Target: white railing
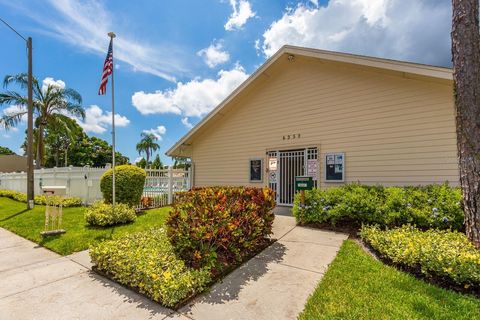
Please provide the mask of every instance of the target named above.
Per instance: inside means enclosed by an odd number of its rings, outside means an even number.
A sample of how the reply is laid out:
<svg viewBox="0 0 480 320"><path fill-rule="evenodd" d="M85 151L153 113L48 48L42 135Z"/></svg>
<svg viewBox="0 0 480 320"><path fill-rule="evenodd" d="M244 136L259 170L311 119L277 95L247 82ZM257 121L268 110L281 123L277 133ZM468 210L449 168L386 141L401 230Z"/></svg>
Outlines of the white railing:
<svg viewBox="0 0 480 320"><path fill-rule="evenodd" d="M34 170L34 190L35 194L42 194L42 186L66 186L67 196L81 198L84 203L90 204L97 200L102 199L102 194L100 188L100 181L102 174L110 167L96 168L87 166L83 167L75 167L71 166L67 167L42 169ZM12 190L27 193L27 175L24 171L19 173L0 173L0 189Z"/></svg>
<svg viewBox="0 0 480 320"><path fill-rule="evenodd" d="M102 175L110 167L100 168L87 167L69 167L42 169L34 170L34 180L35 194L42 194L42 186L65 186L66 190L67 196L81 198L83 203L90 204L97 200L102 200L102 194L100 188L100 180ZM141 202L138 208L149 208L165 206L173 203L175 192L189 190L191 187L191 169L186 170L169 168L167 169L146 169L147 176ZM27 177L25 172L19 173L0 173L0 189L13 190L26 193L27 189Z"/></svg>
<svg viewBox="0 0 480 320"><path fill-rule="evenodd" d="M191 189L191 169L186 170L182 169L174 169L170 167L167 169L146 169L147 176L140 206L140 208L148 208L165 206L173 203L175 193L179 191L185 191Z"/></svg>

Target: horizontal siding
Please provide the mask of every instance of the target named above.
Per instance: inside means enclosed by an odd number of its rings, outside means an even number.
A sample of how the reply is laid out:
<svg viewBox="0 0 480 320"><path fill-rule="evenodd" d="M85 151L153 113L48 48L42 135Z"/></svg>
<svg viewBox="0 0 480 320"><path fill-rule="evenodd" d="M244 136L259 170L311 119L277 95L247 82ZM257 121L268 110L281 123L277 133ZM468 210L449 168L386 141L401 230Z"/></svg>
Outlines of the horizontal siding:
<svg viewBox="0 0 480 320"><path fill-rule="evenodd" d="M192 141L192 157L195 164L195 185L248 185L248 160L252 158L264 158L267 150L286 150L309 146L318 146L320 151L321 187L339 184L323 182L323 159L326 152L345 152L346 182L360 182L368 184L409 185L448 182L454 185L458 184L458 171L452 85L404 78L399 76L358 69L340 68L328 63L317 63L299 58L293 63L280 62L271 72L269 76L251 85L255 87L242 97L232 102L227 111ZM301 138L293 140L283 140L282 135L300 134Z"/></svg>

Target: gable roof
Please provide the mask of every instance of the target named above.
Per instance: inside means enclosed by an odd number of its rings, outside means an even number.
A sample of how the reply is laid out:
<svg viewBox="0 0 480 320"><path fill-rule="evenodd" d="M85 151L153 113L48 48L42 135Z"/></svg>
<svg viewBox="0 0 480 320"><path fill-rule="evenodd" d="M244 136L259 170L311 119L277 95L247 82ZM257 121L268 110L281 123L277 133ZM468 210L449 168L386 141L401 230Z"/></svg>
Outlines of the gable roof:
<svg viewBox="0 0 480 320"><path fill-rule="evenodd" d="M223 108L227 105L241 92L245 89L282 56L286 54L296 56L300 56L318 59L326 61L350 64L355 65L398 72L406 74L414 75L443 80L453 81L453 73L451 68L440 67L436 66L409 62L388 59L366 56L331 51L286 45L281 48L241 84L215 108L209 113L195 126L166 152L166 155L171 156L178 155L177 150L189 140L207 123L214 117L221 112Z"/></svg>

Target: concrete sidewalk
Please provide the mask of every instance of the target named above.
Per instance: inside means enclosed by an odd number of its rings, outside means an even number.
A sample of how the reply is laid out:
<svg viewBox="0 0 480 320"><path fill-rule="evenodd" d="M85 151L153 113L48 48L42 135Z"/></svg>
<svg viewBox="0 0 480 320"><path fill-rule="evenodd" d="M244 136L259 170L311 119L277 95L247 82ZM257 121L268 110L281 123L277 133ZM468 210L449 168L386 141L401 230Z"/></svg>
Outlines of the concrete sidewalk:
<svg viewBox="0 0 480 320"><path fill-rule="evenodd" d="M69 256L63 257L18 236L0 227L0 320L40 319L163 319L174 311L162 307L156 303L94 273L90 271L89 255L86 251Z"/></svg>
<svg viewBox="0 0 480 320"><path fill-rule="evenodd" d="M313 291L329 265L336 255L342 243L348 236L343 234L296 226L293 217L276 215L274 229L274 236L278 241L229 275L221 282L214 285L210 292L199 297L187 306L178 311L183 315L195 320L212 319L273 319L277 320L286 319L295 319L302 310L309 296Z"/></svg>
<svg viewBox="0 0 480 320"><path fill-rule="evenodd" d="M274 236L278 241L229 275L221 282L214 285L210 291L200 296L177 312L163 307L113 282L91 272L88 252L84 251L65 257L60 256L12 233L0 228L0 319L198 319L294 319L301 312L306 301L347 236L342 234L295 226L293 217L276 216L274 227Z"/></svg>

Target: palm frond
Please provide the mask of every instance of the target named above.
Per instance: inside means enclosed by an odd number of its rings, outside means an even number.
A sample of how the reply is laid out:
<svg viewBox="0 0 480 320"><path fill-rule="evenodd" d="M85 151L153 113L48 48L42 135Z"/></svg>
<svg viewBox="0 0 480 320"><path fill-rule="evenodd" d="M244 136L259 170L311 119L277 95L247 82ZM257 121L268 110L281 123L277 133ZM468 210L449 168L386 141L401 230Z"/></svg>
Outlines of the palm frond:
<svg viewBox="0 0 480 320"><path fill-rule="evenodd" d="M84 120L86 115L85 110L80 104L76 104L68 103L67 102L65 110L69 112L71 114L75 116L79 117L83 120Z"/></svg>
<svg viewBox="0 0 480 320"><path fill-rule="evenodd" d="M75 102L80 105L82 104L82 98L79 92L71 88L65 88L64 91L64 96L70 100L71 100L74 102Z"/></svg>
<svg viewBox="0 0 480 320"><path fill-rule="evenodd" d="M22 118L26 113L27 115L27 111L21 111L10 114L3 115L0 119L0 124L7 130L15 126L22 121Z"/></svg>
<svg viewBox="0 0 480 320"><path fill-rule="evenodd" d="M24 90L28 88L28 74L26 73L18 73L20 74L12 75L6 75L4 78L3 84L4 88L6 88L11 84L16 84L20 86L20 88ZM35 86L39 87L38 86L38 80L34 77L32 77L33 88L35 91Z"/></svg>
<svg viewBox="0 0 480 320"><path fill-rule="evenodd" d="M28 77L27 73L18 73L20 74L12 75L6 75L4 78L3 84L4 88L7 88L9 84L15 83L15 84L19 85L22 89L26 89L28 86Z"/></svg>
<svg viewBox="0 0 480 320"><path fill-rule="evenodd" d="M10 105L15 104L20 105L24 105L24 106L28 104L28 100L27 97L21 96L19 93L11 91L7 91L4 93L0 93L0 105Z"/></svg>
<svg viewBox="0 0 480 320"><path fill-rule="evenodd" d="M34 78L33 85L33 93L37 100L42 101L44 100L44 97L42 89L39 82L35 79Z"/></svg>

